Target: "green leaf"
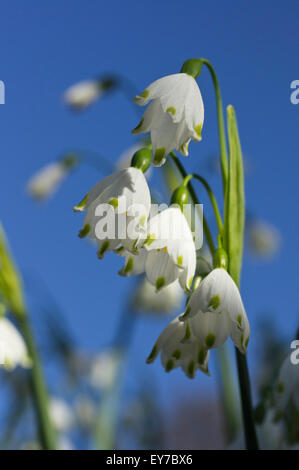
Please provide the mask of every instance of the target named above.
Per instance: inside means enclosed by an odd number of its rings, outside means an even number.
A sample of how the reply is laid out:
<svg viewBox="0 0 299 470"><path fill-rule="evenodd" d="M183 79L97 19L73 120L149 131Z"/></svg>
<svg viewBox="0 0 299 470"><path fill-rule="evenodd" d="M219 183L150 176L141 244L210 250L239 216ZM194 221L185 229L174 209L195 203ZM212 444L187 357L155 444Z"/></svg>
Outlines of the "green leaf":
<svg viewBox="0 0 299 470"><path fill-rule="evenodd" d="M229 264L228 271L238 286L239 285L242 262L244 233L245 215L244 180L243 160L239 137L236 117L234 109L230 104L227 109L227 118L229 149L229 166L227 187L225 199L225 217L224 243L228 256Z"/></svg>

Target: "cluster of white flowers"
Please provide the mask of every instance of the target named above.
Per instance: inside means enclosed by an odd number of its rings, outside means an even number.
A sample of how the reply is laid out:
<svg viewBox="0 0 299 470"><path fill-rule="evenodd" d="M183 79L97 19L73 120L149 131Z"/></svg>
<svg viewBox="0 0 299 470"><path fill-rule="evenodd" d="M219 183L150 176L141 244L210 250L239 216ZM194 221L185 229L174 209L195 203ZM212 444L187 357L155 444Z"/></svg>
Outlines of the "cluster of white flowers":
<svg viewBox="0 0 299 470"><path fill-rule="evenodd" d="M189 293L196 267L196 253L192 233L185 217L179 208L171 207L151 217L150 216L151 200L149 188L143 173L140 169L131 167L117 172L109 176L95 185L75 208L75 211L86 211L83 227L78 236L82 237L87 235L96 241L98 245L98 255L101 259L106 252L114 250L117 254L125 257L125 264L119 274L126 276L136 275L145 272L149 282L155 286L157 290L169 285L178 279L184 290ZM108 226L112 227L112 232L101 230Z"/></svg>
<svg viewBox="0 0 299 470"><path fill-rule="evenodd" d="M83 227L79 233L80 237L89 236L97 242L99 259L109 250L125 257L125 263L119 274L129 276L145 273L147 281L159 291L178 283L189 296L185 312L170 323L159 337L147 361L152 362L160 352L163 365L167 372L174 368L181 367L188 377L193 377L197 369L208 374L209 349L221 346L230 337L241 352L246 355L250 332L248 321L238 288L221 263L205 275L201 282L192 287L197 265L196 250L193 235L179 203L179 207L172 206L155 214L151 214L151 196L144 173L151 163L156 166L162 165L171 151L175 149L184 155L188 155L188 145L191 139L199 142L204 118L204 109L200 91L193 76L183 73L165 77L152 83L143 93L135 98L136 104L145 105L152 100L139 125L134 129L133 134L151 131L152 151L148 148L137 151L133 157L131 167L118 171L97 183L74 209L76 211L86 211ZM147 164L143 163L147 156Z"/></svg>
<svg viewBox="0 0 299 470"><path fill-rule="evenodd" d="M179 316L165 328L155 344L147 362L152 362L161 351L161 361L167 372L174 368L181 367L189 377L193 377L197 368L208 373L209 349L221 346L230 335L236 346L242 353L246 354L250 331L248 320L237 286L227 272L221 268L216 268L208 274L190 296L184 314Z"/></svg>

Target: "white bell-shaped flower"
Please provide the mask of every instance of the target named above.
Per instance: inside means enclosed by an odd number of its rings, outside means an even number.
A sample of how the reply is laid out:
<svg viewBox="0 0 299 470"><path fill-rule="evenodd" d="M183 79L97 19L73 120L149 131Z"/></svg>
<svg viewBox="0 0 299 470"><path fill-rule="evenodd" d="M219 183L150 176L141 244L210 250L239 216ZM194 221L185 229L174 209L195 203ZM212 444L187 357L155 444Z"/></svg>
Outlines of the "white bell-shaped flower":
<svg viewBox="0 0 299 470"><path fill-rule="evenodd" d="M97 183L74 209L76 211L86 211L83 227L79 234L80 237L88 236L97 240L98 246L98 255L101 259L107 251L111 251L121 246L127 250L132 252L137 253L137 245L139 240L145 237L147 220L150 210L151 198L147 182L142 171L136 168L131 167L126 169L118 171Z"/></svg>
<svg viewBox="0 0 299 470"><path fill-rule="evenodd" d="M21 335L14 325L10 321L3 316L0 320L0 366L1 366L9 370L15 369L14 368L19 365L26 368L31 366L31 361L29 357L25 343Z"/></svg>
<svg viewBox="0 0 299 470"><path fill-rule="evenodd" d="M293 363L289 354L284 361L280 369L278 380L276 385L275 402L275 406L277 414L283 413L291 400L299 412L299 363Z"/></svg>
<svg viewBox="0 0 299 470"><path fill-rule="evenodd" d="M197 369L199 369L209 375L208 367L209 351L192 335L189 323L184 323L177 317L164 329L155 344L147 360L147 364L153 362L160 352L161 354L161 361L163 366L167 372L180 366L188 377L193 378Z"/></svg>
<svg viewBox="0 0 299 470"><path fill-rule="evenodd" d="M212 271L204 278L197 289L193 292L187 305L186 312L181 318L186 320L193 319L192 326L192 332L196 338L208 348L213 348L221 346L226 340L230 336L240 351L245 354L247 351L247 346L250 334L250 329L247 317L242 301L239 290L235 283L225 269L217 268Z"/></svg>
<svg viewBox="0 0 299 470"><path fill-rule="evenodd" d="M103 93L104 90L100 81L96 80L85 80L77 83L68 88L65 92L63 96L63 100L65 104L69 106L75 110L82 110L86 108L96 101Z"/></svg>
<svg viewBox="0 0 299 470"><path fill-rule="evenodd" d="M170 207L149 219L148 224L148 234L144 246L148 252L145 264L145 271L149 282L156 286L156 289L159 290L178 279L183 289L187 292L189 292L195 272L196 266L196 252L194 243L192 233L185 217L179 208Z"/></svg>
<svg viewBox="0 0 299 470"><path fill-rule="evenodd" d="M153 164L160 167L165 161L168 154L175 149L184 156L188 156L188 148L191 138L195 141L199 141L202 139L201 134L204 118L204 107L202 97L198 85L193 77L185 73L179 73L163 77L150 85L139 95L135 97L135 103L142 106L146 105L152 100L152 102L146 110L141 121L131 133L136 134L147 132L151 132L151 138L153 149Z"/></svg>

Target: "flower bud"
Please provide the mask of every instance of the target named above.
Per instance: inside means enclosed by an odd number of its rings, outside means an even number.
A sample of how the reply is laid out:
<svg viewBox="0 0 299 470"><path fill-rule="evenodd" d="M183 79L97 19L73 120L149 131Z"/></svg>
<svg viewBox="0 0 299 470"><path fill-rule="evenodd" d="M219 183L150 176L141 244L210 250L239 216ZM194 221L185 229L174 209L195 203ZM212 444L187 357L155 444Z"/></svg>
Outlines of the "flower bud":
<svg viewBox="0 0 299 470"><path fill-rule="evenodd" d="M199 59L190 59L186 61L185 61L181 69L181 73L185 73L192 76L195 80L200 73L202 68L202 61Z"/></svg>
<svg viewBox="0 0 299 470"><path fill-rule="evenodd" d="M183 208L184 204L188 204L188 189L184 186L179 186L173 193L171 199L171 205L174 204L178 205L181 209L183 212Z"/></svg>
<svg viewBox="0 0 299 470"><path fill-rule="evenodd" d="M227 270L228 264L228 259L226 251L223 248L219 248L214 252L213 257L213 264L215 269L218 268L222 268L226 270Z"/></svg>
<svg viewBox="0 0 299 470"><path fill-rule="evenodd" d="M148 148L143 148L134 153L131 162L131 167L133 167L139 169L140 169L144 174L149 167L151 162L152 151Z"/></svg>

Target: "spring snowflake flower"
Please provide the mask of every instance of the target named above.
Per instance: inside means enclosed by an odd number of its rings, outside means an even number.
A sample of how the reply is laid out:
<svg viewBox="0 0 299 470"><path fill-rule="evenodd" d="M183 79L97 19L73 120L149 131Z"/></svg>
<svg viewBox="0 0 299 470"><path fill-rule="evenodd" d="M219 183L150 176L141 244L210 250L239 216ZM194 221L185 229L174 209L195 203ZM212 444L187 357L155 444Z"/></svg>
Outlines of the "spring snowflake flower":
<svg viewBox="0 0 299 470"><path fill-rule="evenodd" d="M207 275L192 294L186 308L186 312L181 318L187 322L191 318L194 320L190 326L195 337L208 348L213 348L221 346L226 340L230 336L238 349L243 353L247 353L247 346L249 339L250 332L249 323L247 317L238 288L233 280L225 270L221 268L217 268Z"/></svg>
<svg viewBox="0 0 299 470"><path fill-rule="evenodd" d="M89 379L92 386L97 389L101 390L105 390L111 387L115 380L118 373L119 362L121 358L117 350L111 350L100 352L98 355L93 361L91 366L90 375Z"/></svg>
<svg viewBox="0 0 299 470"><path fill-rule="evenodd" d="M68 430L73 426L74 422L74 416L73 412L71 408L66 401L59 398L51 398L49 405L49 412L50 418L55 429L60 432L64 432Z"/></svg>
<svg viewBox="0 0 299 470"><path fill-rule="evenodd" d="M54 194L59 187L63 182L77 162L77 158L72 156L64 159L60 161L52 163L42 168L36 173L30 179L27 184L27 190L30 195L35 199L40 201L48 198Z"/></svg>
<svg viewBox="0 0 299 470"><path fill-rule="evenodd" d="M150 209L151 200L149 188L144 175L142 171L136 168L131 167L116 172L102 180L93 187L79 204L73 209L76 211L86 211L83 228L80 232L78 236L83 237L87 235L97 240L98 246L98 255L101 259L107 251L114 250L120 246L131 252L138 253L137 246L140 239L144 238L146 233L146 224Z"/></svg>
<svg viewBox="0 0 299 470"><path fill-rule="evenodd" d="M270 258L276 255L279 250L280 245L281 241L281 236L278 230L273 226L265 222L260 222L255 221L249 222L248 229L248 244L251 252L254 255L261 258Z"/></svg>
<svg viewBox="0 0 299 470"><path fill-rule="evenodd" d="M6 318L2 317L0 320L0 365L9 370L13 369L19 365L25 368L31 367L31 361L29 357L25 343L22 337L14 325Z"/></svg>
<svg viewBox="0 0 299 470"><path fill-rule="evenodd" d="M145 264L145 271L149 282L155 286L158 291L178 279L182 288L189 293L196 267L196 252L192 234L186 219L180 209L171 207L161 212L149 219L148 224L148 234L144 246L148 253Z"/></svg>
<svg viewBox="0 0 299 470"><path fill-rule="evenodd" d="M132 300L133 308L143 312L152 312L160 314L162 313L168 314L174 312L183 301L183 292L178 281L175 281L157 292L156 288L145 278L144 279L135 292Z"/></svg>
<svg viewBox="0 0 299 470"><path fill-rule="evenodd" d="M135 97L135 103L141 106L147 105L152 99L152 102L146 110L141 121L131 133L136 134L147 132L151 132L151 139L153 147L153 164L160 167L165 161L168 154L175 149L184 156L188 156L188 148L191 138L195 141L199 141L202 139L201 134L204 118L204 107L201 94L198 85L193 77L185 73L179 73L164 77L154 82L142 93Z"/></svg>
<svg viewBox="0 0 299 470"><path fill-rule="evenodd" d="M161 361L163 366L167 372L180 366L189 378L193 378L197 369L199 369L209 375L208 366L209 352L205 346L201 343L192 335L190 327L181 322L179 317L177 317L166 327L157 340L147 360L147 364L153 362L160 352L161 354Z"/></svg>
<svg viewBox="0 0 299 470"><path fill-rule="evenodd" d="M290 402L292 401L297 410L299 411L299 364L292 364L289 354L284 361L280 369L278 380L276 388L276 392L275 397L276 397L275 404L277 415L279 415L283 413Z"/></svg>
<svg viewBox="0 0 299 470"><path fill-rule="evenodd" d="M109 90L116 86L116 81L112 78L108 78L104 79L97 79L80 81L74 85L67 89L63 95L63 100L65 104L74 110L80 111L85 109L92 104L97 100L105 93Z"/></svg>

